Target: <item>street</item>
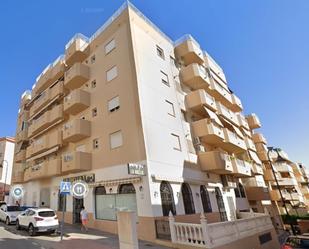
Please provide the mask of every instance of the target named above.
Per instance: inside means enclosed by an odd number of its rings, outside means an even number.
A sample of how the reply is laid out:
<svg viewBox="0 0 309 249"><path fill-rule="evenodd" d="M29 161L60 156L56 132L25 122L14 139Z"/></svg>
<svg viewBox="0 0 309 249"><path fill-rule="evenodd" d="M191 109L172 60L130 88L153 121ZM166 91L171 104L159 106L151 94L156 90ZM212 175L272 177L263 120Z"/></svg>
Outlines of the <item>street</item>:
<svg viewBox="0 0 309 249"><path fill-rule="evenodd" d="M65 249L69 248L80 249L119 249L119 244L117 235L108 234L94 229L90 229L88 233L82 233L79 228L79 226L75 226L67 224L65 224L65 233L64 240L60 242L60 234L55 234L51 235L42 233L31 238L28 234L27 231L23 230L17 231L14 225L8 226L1 222L0 225L0 249L13 249L17 248L30 249ZM139 241L139 248L142 249L152 248L153 249L168 249L168 248L151 244L147 242Z"/></svg>

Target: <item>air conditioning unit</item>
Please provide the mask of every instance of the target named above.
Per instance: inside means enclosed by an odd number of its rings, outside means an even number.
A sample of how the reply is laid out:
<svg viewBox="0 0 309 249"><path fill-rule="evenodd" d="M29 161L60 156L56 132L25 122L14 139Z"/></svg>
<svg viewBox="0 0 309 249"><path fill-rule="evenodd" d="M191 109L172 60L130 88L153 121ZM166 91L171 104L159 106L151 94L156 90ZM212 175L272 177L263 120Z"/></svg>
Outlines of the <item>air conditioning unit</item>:
<svg viewBox="0 0 309 249"><path fill-rule="evenodd" d="M232 176L228 175L221 175L221 179L223 187L226 188L236 188L237 186L237 185Z"/></svg>
<svg viewBox="0 0 309 249"><path fill-rule="evenodd" d="M195 145L195 148L197 152L205 152L205 150L204 146L200 145Z"/></svg>
<svg viewBox="0 0 309 249"><path fill-rule="evenodd" d="M196 147L196 145L201 145L201 142L199 137L193 137L193 143Z"/></svg>

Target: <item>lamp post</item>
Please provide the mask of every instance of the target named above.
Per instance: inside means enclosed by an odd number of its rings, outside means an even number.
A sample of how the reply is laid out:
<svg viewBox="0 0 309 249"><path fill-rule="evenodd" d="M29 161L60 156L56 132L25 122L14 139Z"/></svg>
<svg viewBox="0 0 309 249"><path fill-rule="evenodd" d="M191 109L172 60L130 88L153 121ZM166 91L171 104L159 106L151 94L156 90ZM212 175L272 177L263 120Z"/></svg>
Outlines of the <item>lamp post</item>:
<svg viewBox="0 0 309 249"><path fill-rule="evenodd" d="M272 161L270 157L270 153L273 152L275 152L277 154L277 158L282 156L278 153L278 149L276 149L272 147L268 147L268 150L267 155L269 163L271 167L272 172L279 192L281 201L286 212L286 214L289 221L290 219L290 215L287 208L285 201L283 197L277 177L275 173L274 167ZM293 235L296 235L296 230L295 232L294 226L291 222L290 224L292 231Z"/></svg>
<svg viewBox="0 0 309 249"><path fill-rule="evenodd" d="M0 166L2 169L3 171L4 169L4 163L6 164L5 175L4 183L3 194L3 201L5 201L6 184L7 180L8 170L8 161L6 160L2 160L2 162Z"/></svg>

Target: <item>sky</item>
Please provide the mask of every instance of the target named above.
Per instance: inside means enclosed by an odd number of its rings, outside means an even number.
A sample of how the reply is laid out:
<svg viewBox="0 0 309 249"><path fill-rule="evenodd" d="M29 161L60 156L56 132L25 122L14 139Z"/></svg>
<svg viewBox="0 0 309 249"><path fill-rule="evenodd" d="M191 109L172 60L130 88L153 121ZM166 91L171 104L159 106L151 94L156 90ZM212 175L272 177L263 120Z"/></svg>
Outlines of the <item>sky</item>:
<svg viewBox="0 0 309 249"><path fill-rule="evenodd" d="M174 40L189 32L207 52L211 54L224 70L230 87L242 100L245 113L257 113L263 125L260 131L266 136L269 145L282 148L287 152L292 160L309 165L309 30L309 1L305 0L197 0L132 0L131 2L165 33ZM90 36L120 7L124 0L93 0L89 1L73 0L47 0L43 1L31 0L24 1L2 0L0 4L0 45L1 49L0 72L0 81L2 96L0 100L0 112L2 119L0 126L0 136L15 136L16 120L20 97L23 92L34 84L36 78L46 66L64 52L64 46L76 32Z"/></svg>

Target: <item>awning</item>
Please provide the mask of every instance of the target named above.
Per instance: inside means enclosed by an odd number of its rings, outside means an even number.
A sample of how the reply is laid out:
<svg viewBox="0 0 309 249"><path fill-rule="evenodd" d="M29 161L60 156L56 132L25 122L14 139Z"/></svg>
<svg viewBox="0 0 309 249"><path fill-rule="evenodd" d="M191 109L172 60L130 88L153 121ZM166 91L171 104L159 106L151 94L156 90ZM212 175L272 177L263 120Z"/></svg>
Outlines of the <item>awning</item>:
<svg viewBox="0 0 309 249"><path fill-rule="evenodd" d="M251 150L248 151L251 158L256 164L262 165L262 163L257 154L255 153L257 152L249 151Z"/></svg>
<svg viewBox="0 0 309 249"><path fill-rule="evenodd" d="M90 187L101 186L113 186L123 184L133 183L137 183L141 182L142 178L143 177L132 177L128 178L124 178L111 180L106 180L98 181L94 183L89 184Z"/></svg>
<svg viewBox="0 0 309 249"><path fill-rule="evenodd" d="M46 156L59 150L59 146L55 147L51 149L36 156L30 158L25 161L27 162L32 161L42 157Z"/></svg>
<svg viewBox="0 0 309 249"><path fill-rule="evenodd" d="M212 111L206 107L204 105L204 109L211 119L217 123L219 125L223 127L224 127L224 126L217 115L217 114Z"/></svg>
<svg viewBox="0 0 309 249"><path fill-rule="evenodd" d="M231 130L235 132L239 137L244 138L244 135L243 134L238 127L237 127L229 121L223 118L222 119L225 124L226 122L226 127L227 125L230 129Z"/></svg>

